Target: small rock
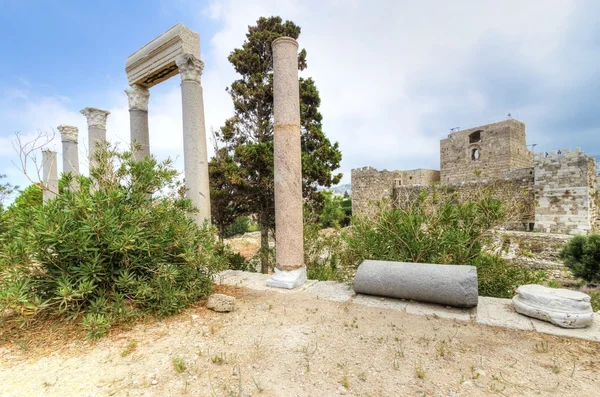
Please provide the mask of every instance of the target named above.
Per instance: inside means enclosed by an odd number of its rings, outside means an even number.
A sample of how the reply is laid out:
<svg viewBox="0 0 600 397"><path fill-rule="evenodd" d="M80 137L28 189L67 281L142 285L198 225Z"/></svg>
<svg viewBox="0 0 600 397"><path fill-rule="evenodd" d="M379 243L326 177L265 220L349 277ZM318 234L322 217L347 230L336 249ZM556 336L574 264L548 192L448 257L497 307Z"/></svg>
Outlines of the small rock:
<svg viewBox="0 0 600 397"><path fill-rule="evenodd" d="M339 394L344 395L346 394L347 390L344 386L339 386L337 390Z"/></svg>
<svg viewBox="0 0 600 397"><path fill-rule="evenodd" d="M221 294L212 294L208 299L207 308L217 312L230 312L235 310L235 298L227 295Z"/></svg>
<svg viewBox="0 0 600 397"><path fill-rule="evenodd" d="M151 384L153 385L157 385L158 384L158 380L154 379L155 380L152 380Z"/></svg>

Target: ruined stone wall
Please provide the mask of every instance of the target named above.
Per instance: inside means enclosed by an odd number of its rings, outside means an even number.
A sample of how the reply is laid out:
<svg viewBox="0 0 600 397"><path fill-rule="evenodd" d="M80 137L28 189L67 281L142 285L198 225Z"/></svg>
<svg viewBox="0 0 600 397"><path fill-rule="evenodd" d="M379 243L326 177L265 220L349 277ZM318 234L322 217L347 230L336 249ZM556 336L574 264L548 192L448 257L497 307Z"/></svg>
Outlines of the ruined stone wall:
<svg viewBox="0 0 600 397"><path fill-rule="evenodd" d="M595 160L584 153L578 148L574 153L566 149L560 154L554 152L548 155L536 154L534 162L534 189L537 201L535 224L536 230L549 233L577 234L590 232L593 227L596 211L596 189Z"/></svg>
<svg viewBox="0 0 600 397"><path fill-rule="evenodd" d="M534 221L535 214L534 179L532 167L527 169L509 170L504 172L501 179L487 180L450 185L441 185L441 189L451 193L457 192L460 201L466 201L475 197L481 196L490 192L493 196L506 204L514 218L510 223L503 226L511 230L527 230ZM425 186L396 186L393 195L394 206L398 208L406 205L415 199Z"/></svg>
<svg viewBox="0 0 600 397"><path fill-rule="evenodd" d="M398 171L400 176L395 180L395 186L416 185L423 185L427 186L440 181L440 172L436 170L424 169L415 169L417 170Z"/></svg>
<svg viewBox="0 0 600 397"><path fill-rule="evenodd" d="M526 147L525 124L513 119L452 133L440 142L440 174L442 184L453 184L476 181L481 179L492 180L502 178L505 171L511 169L532 167L533 155Z"/></svg>
<svg viewBox="0 0 600 397"><path fill-rule="evenodd" d="M391 200L396 179L402 179L403 175L403 171L386 171L388 170L379 171L371 167L365 167L357 169L351 169L352 198L352 212L356 215L368 215L373 212L373 208L368 203L380 200L384 198Z"/></svg>

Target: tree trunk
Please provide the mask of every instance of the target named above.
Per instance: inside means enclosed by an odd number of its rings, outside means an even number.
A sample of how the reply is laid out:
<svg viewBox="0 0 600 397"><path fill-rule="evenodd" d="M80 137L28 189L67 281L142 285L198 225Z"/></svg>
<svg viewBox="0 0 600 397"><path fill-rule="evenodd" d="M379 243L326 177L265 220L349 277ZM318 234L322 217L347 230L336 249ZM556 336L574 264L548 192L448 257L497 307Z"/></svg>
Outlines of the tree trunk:
<svg viewBox="0 0 600 397"><path fill-rule="evenodd" d="M261 273L267 274L269 270L269 243L268 239L269 225L270 224L268 210L262 213L260 217L261 239L260 257L261 259Z"/></svg>

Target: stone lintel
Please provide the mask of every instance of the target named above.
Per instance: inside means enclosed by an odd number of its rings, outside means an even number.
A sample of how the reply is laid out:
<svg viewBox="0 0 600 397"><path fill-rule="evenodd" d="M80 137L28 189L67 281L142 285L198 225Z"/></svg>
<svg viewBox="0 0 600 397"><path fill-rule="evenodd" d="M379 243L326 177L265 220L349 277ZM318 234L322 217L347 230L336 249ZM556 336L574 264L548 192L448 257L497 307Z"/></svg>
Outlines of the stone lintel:
<svg viewBox="0 0 600 397"><path fill-rule="evenodd" d="M59 125L57 128L61 134L61 138L62 142L75 142L75 144L78 140L78 128L74 126L68 125Z"/></svg>
<svg viewBox="0 0 600 397"><path fill-rule="evenodd" d="M107 118L110 113L109 111L103 110L96 108L91 107L87 107L79 112L87 118L88 128L97 127L97 128L106 129Z"/></svg>
<svg viewBox="0 0 600 397"><path fill-rule="evenodd" d="M191 54L200 60L200 41L199 34L179 23L169 29L129 56L126 63L126 71L129 85L139 85L146 88L149 88L179 73L175 58L179 55L186 53Z"/></svg>

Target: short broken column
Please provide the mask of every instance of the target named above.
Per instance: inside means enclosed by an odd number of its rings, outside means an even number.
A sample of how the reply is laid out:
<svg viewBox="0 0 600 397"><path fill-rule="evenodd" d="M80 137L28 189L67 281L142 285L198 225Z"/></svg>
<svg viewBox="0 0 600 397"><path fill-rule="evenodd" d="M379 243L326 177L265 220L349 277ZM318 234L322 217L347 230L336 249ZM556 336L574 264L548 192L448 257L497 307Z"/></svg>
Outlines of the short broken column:
<svg viewBox="0 0 600 397"><path fill-rule="evenodd" d="M148 106L150 93L148 89L137 84L133 84L130 88L125 90L125 91L128 96L130 119L130 138L132 145L135 141L140 146L138 150L134 151L134 158L139 160L145 156L150 155L150 150L148 118Z"/></svg>
<svg viewBox="0 0 600 397"><path fill-rule="evenodd" d="M201 226L204 221L211 221L209 174L203 101L203 92L201 84L201 76L203 68L203 62L192 54L185 53L178 56L175 60L181 76L182 110L184 158L184 168L186 195L199 212L191 214L197 224Z"/></svg>
<svg viewBox="0 0 600 397"><path fill-rule="evenodd" d="M77 183L76 179L79 175L78 141L78 127L67 125L61 125L57 127L61 135L63 155L63 166L62 173L71 173L73 179L73 183L70 188L77 188Z"/></svg>
<svg viewBox="0 0 600 397"><path fill-rule="evenodd" d="M365 260L359 267L353 280L353 288L356 293L435 303L458 307L472 307L478 305L478 291L477 270L474 266L460 265L445 265L369 260Z"/></svg>
<svg viewBox="0 0 600 397"><path fill-rule="evenodd" d="M107 118L110 113L111 112L91 107L87 107L79 112L86 117L88 126L89 153L88 157L90 170L95 164L94 159L96 151L101 143L106 141L106 126Z"/></svg>
<svg viewBox="0 0 600 397"><path fill-rule="evenodd" d="M304 263L303 238L303 211L300 120L298 68L298 42L291 37L281 37L272 42L273 61L274 133L274 170L276 241L276 266L273 277L267 282L269 286L291 289L303 284L307 278Z"/></svg>
<svg viewBox="0 0 600 397"><path fill-rule="evenodd" d="M58 194L58 183L57 160L57 153L48 149L44 149L42 152L42 170L43 174L42 178L43 190L43 201L44 203L53 198Z"/></svg>

